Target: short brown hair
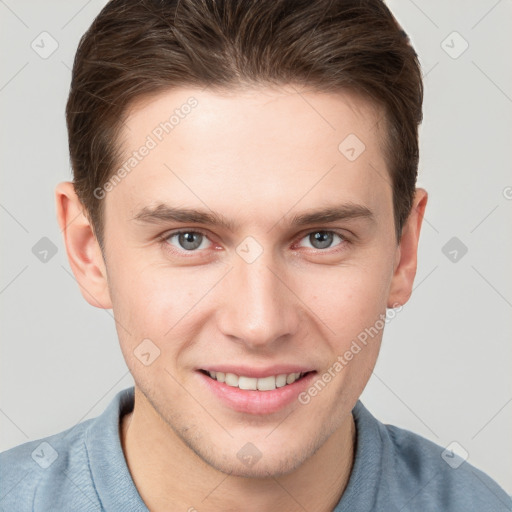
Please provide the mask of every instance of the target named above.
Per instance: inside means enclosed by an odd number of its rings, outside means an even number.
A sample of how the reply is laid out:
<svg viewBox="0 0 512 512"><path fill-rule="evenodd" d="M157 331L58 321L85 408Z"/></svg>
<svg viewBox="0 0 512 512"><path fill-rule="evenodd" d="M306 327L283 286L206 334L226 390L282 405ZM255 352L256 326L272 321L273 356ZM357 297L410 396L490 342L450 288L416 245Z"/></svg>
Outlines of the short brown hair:
<svg viewBox="0 0 512 512"><path fill-rule="evenodd" d="M385 156L393 192L394 221L397 243L401 238L402 228L411 210L416 183L419 156L418 127L422 120L423 85L420 64L407 36L382 0L111 0L101 11L80 41L74 61L70 91L66 109L70 156L76 192L86 211L101 247L103 247L103 206L94 191L108 181L121 161L120 133L127 110L136 99L180 86L230 88L242 86L299 84L318 91L356 91L382 108L385 116Z"/></svg>

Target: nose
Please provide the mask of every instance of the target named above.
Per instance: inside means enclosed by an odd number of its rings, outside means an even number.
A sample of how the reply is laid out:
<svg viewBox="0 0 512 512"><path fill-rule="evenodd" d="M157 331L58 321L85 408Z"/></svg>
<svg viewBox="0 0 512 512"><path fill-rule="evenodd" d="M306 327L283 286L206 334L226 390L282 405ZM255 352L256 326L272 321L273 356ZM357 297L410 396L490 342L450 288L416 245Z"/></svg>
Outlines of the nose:
<svg viewBox="0 0 512 512"><path fill-rule="evenodd" d="M219 291L222 297L221 305L217 310L218 327L223 334L244 345L250 350L258 350L267 349L280 342L294 335L298 330L301 316L300 302L288 283L285 270L281 266L277 266L270 253L265 251L256 261L249 263L235 255L233 268L222 282L222 287Z"/></svg>

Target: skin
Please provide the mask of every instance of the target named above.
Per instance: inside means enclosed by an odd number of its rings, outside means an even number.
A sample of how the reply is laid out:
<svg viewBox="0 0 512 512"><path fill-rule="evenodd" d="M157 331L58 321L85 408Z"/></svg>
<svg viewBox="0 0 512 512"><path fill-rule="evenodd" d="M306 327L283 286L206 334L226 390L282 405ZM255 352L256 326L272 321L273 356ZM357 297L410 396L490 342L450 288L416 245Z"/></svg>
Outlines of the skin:
<svg viewBox="0 0 512 512"><path fill-rule="evenodd" d="M154 128L193 95L199 103L104 199L105 246L103 255L71 183L60 183L56 191L58 219L64 234L69 261L85 299L96 307L113 309L123 355L135 381L135 411L121 420L121 439L127 463L137 489L150 510L247 511L304 510L331 511L347 485L353 463L356 435L351 411L370 378L380 349L382 330L305 406L296 401L277 412L260 416L233 411L205 389L196 370L209 364L234 363L259 368L281 363L302 364L323 374L365 329L373 325L386 308L405 304L410 296L417 267L417 248L428 193L419 187L399 245L395 240L391 185L382 150L382 113L365 99L348 92L329 94L284 87L225 92L179 88L134 103L122 135L126 154L140 147ZM149 223L134 219L139 211L162 204L216 211L237 225L232 230L212 225L172 222ZM294 214L347 202L363 205L373 212L373 221L357 217L296 228L289 223ZM177 237L164 237L177 228L205 233L200 248L188 253ZM353 132L367 147L352 163L337 148ZM264 252L250 264L235 251L247 236L255 238ZM147 367L133 353L143 339L151 339L161 354ZM235 455L249 441L263 454L257 463L248 467ZM322 248L311 239L316 231L335 231L330 247Z"/></svg>

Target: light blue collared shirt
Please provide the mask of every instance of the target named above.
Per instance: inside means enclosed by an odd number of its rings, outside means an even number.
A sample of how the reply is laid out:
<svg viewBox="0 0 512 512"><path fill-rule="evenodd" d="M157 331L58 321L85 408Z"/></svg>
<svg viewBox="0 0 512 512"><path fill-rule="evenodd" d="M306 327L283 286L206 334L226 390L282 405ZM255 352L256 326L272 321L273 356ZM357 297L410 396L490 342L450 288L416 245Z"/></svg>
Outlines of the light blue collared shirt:
<svg viewBox="0 0 512 512"><path fill-rule="evenodd" d="M100 416L88 420L60 433L38 440L25 443L0 454L0 510L4 512L149 512L130 475L122 449L119 431L120 418L133 409L134 391L133 386L118 393ZM512 500L490 477L437 445L409 431L381 423L358 401L353 410L357 433L357 440L354 464L346 490L333 512L472 512L512 512ZM208 509L197 505L198 512Z"/></svg>

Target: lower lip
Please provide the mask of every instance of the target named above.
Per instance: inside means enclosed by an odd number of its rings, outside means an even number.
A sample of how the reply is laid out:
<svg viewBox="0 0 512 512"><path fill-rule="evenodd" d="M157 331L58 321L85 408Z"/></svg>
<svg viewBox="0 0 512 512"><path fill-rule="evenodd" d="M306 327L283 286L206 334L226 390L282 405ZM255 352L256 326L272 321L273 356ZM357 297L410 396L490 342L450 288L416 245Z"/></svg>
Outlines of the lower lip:
<svg viewBox="0 0 512 512"><path fill-rule="evenodd" d="M237 387L232 387L213 379L200 371L198 371L199 376L206 387L226 405L232 409L238 412L260 415L270 414L279 411L296 400L299 394L307 389L317 372L311 372L295 382L276 389L267 391L243 390Z"/></svg>

